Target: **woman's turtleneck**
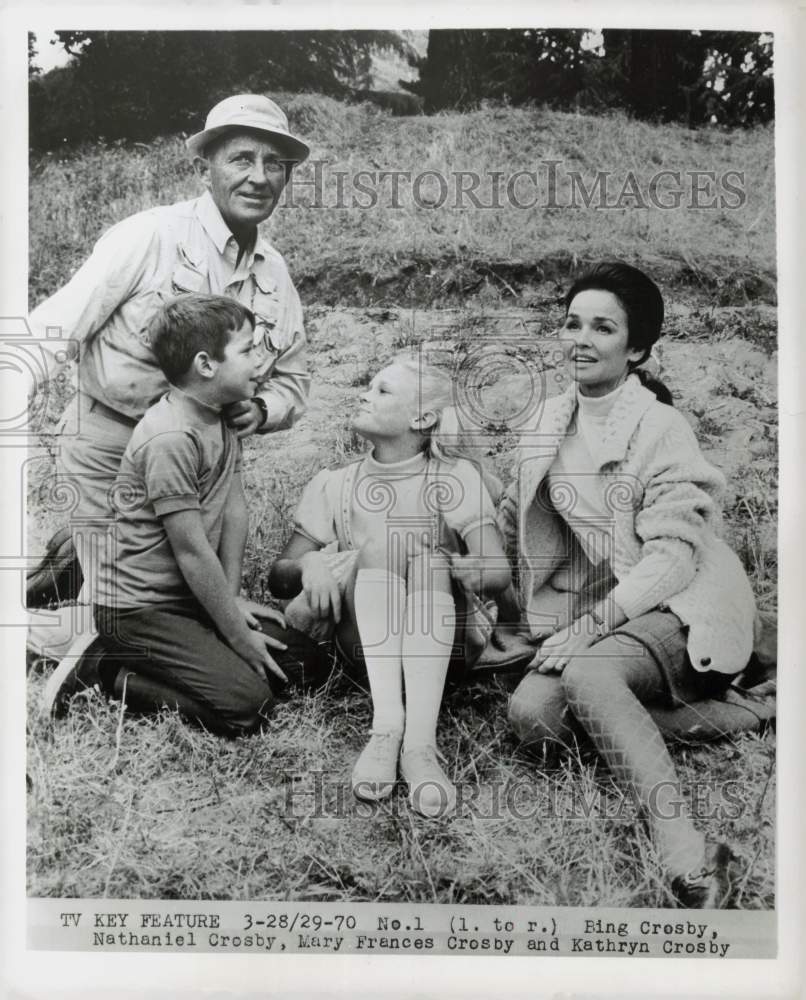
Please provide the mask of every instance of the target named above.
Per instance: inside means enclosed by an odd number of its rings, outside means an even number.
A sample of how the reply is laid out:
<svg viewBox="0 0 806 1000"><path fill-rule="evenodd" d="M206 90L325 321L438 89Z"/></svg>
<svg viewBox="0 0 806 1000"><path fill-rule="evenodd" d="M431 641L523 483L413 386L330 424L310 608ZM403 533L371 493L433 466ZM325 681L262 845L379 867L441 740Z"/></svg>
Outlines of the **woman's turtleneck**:
<svg viewBox="0 0 806 1000"><path fill-rule="evenodd" d="M578 385L577 390L578 409L576 415L576 427L579 433L584 439L593 457L596 457L601 447L601 443L604 437L606 425L611 411L623 392L626 383L622 382L617 388L602 396L586 396L581 393Z"/></svg>
<svg viewBox="0 0 806 1000"><path fill-rule="evenodd" d="M565 438L549 471L549 483L555 492L558 512L573 530L589 560L594 566L611 557L612 539L611 519L603 493L599 458L608 420L624 388L624 383L606 395L594 397L582 395L577 388L578 406L573 424Z"/></svg>

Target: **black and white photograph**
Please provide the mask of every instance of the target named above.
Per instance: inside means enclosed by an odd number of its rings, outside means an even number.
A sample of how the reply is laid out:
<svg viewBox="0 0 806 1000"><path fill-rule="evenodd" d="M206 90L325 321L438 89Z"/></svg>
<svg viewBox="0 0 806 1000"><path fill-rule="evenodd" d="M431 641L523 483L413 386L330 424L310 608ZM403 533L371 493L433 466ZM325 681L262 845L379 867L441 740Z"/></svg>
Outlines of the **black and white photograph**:
<svg viewBox="0 0 806 1000"><path fill-rule="evenodd" d="M779 229L776 223L777 31L748 26L632 26L604 5L586 26L542 26L522 17L507 27L274 27L126 25L95 29L45 8L27 25L28 272L26 317L6 323L3 351L26 380L27 408L2 443L24 448L22 537L3 565L15 571L26 635L25 880L28 949L95 954L416 957L690 959L775 959L778 952L779 347Z"/></svg>

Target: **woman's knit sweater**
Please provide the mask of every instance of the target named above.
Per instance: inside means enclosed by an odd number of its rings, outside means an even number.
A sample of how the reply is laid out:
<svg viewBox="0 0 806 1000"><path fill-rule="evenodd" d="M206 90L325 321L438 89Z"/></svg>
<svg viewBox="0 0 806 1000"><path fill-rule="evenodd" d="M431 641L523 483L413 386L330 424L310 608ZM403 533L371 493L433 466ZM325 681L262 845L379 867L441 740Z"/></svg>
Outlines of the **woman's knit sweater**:
<svg viewBox="0 0 806 1000"><path fill-rule="evenodd" d="M718 536L721 525L718 500L725 478L703 458L692 430L682 414L658 401L633 375L626 381L608 416L597 460L605 499L612 518L613 555L610 565L618 583L618 603L630 619L658 607L668 607L689 627L688 652L694 669L732 673L743 669L752 652L755 607L752 591L740 561ZM516 570L522 607L534 626L544 619L541 600L557 570L568 572L572 545L569 529L556 510L564 498L548 490L548 473L578 409L575 385L562 395L546 401L533 425L521 438L517 482L508 490L501 507L500 520Z"/></svg>

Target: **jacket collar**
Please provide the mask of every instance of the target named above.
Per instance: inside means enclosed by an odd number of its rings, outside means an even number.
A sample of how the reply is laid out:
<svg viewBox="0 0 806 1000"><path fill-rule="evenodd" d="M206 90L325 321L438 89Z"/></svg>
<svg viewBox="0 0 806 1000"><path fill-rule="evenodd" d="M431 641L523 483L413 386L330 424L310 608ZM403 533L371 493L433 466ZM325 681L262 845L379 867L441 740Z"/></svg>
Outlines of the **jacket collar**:
<svg viewBox="0 0 806 1000"><path fill-rule="evenodd" d="M624 460L629 443L641 419L656 400L654 393L644 387L637 376L631 375L627 379L606 421L601 454L597 457L599 469L607 464Z"/></svg>
<svg viewBox="0 0 806 1000"><path fill-rule="evenodd" d="M205 192L197 201L196 211L202 226L220 254L223 255L229 241L234 238L231 231L224 221L216 204L209 191Z"/></svg>

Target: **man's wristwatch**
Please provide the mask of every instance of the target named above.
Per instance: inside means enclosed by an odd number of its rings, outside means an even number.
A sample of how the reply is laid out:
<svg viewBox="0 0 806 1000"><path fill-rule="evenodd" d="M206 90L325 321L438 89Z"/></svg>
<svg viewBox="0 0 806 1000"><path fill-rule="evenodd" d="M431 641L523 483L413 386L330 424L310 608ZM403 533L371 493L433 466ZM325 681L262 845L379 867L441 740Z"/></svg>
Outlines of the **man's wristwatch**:
<svg viewBox="0 0 806 1000"><path fill-rule="evenodd" d="M258 395L259 396L254 396L252 401L257 405L262 417L257 429L260 430L266 425L269 416L268 407L264 398Z"/></svg>
<svg viewBox="0 0 806 1000"><path fill-rule="evenodd" d="M603 618L597 613L595 609L589 609L587 613L593 620L595 624L597 637L601 638L607 635L609 631Z"/></svg>

